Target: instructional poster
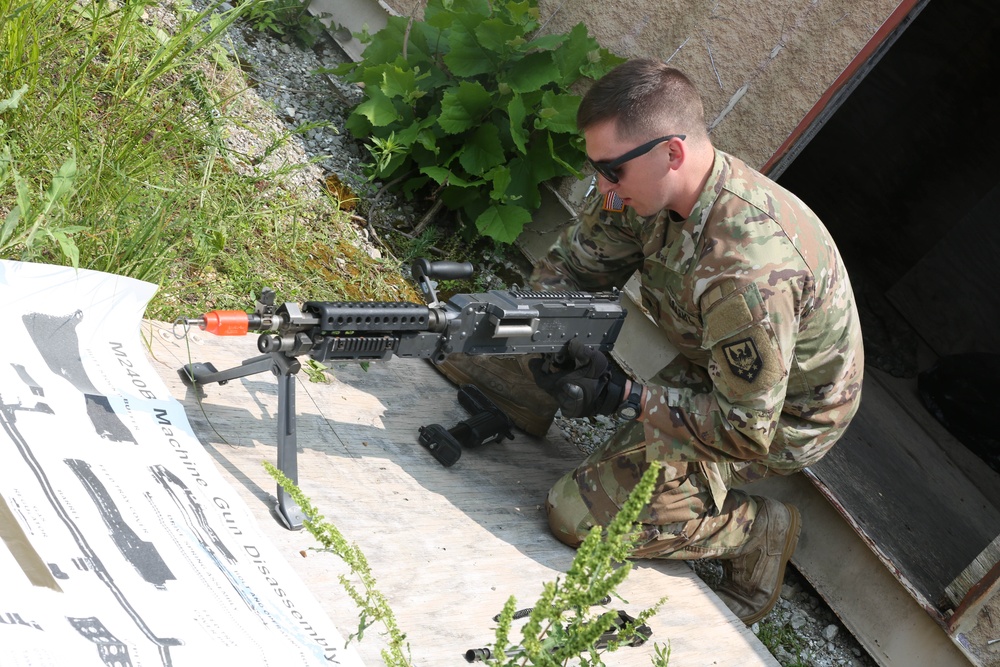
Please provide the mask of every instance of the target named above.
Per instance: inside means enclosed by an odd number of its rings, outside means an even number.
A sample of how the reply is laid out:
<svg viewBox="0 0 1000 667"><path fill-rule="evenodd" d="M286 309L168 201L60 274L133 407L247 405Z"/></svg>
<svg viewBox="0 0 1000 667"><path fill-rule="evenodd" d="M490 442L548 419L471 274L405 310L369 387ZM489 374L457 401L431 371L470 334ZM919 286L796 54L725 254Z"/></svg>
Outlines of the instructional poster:
<svg viewBox="0 0 1000 667"><path fill-rule="evenodd" d="M263 535L235 490L223 479L193 433L183 410L148 364L140 333L141 316L156 287L136 280L90 271L0 260L0 300L7 315L0 350L0 666L85 666L326 665L362 665L306 587Z"/></svg>

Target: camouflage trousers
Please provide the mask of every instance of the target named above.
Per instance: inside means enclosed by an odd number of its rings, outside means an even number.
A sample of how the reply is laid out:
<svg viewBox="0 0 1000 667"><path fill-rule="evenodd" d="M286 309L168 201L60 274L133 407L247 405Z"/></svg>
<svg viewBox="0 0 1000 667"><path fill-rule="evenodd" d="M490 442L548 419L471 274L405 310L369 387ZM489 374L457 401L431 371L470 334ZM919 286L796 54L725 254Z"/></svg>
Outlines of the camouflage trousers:
<svg viewBox="0 0 1000 667"><path fill-rule="evenodd" d="M641 532L632 557L682 559L724 558L737 552L746 539L758 511L757 503L749 494L734 487L774 474L790 475L794 470L773 470L757 462L717 463L718 470L728 491L720 508L714 500L709 481L702 463L691 461L661 461L662 467L650 502L639 516ZM556 537L570 546L577 547L594 525L609 525L649 466L642 423L631 422L620 429L580 465L557 481L549 493L546 504L550 528Z"/></svg>

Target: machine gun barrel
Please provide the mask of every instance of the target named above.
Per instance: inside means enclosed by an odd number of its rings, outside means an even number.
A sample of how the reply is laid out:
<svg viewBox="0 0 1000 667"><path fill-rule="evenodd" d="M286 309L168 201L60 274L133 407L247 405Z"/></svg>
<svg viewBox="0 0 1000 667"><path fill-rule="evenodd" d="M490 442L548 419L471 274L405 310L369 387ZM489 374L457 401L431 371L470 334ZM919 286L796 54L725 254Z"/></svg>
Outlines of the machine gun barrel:
<svg viewBox="0 0 1000 667"><path fill-rule="evenodd" d="M587 345L607 352L613 347L625 316L618 293L554 292L521 291L516 289L457 295L435 307L407 302L354 302L310 301L303 304L285 303L278 308L250 313L239 311L212 311L198 318L184 319L185 323L218 335L243 335L251 331L266 332L257 340L260 352L281 352L294 356L308 354L316 360L385 360L392 356L422 358L440 362L450 354L491 355L559 352L571 338L579 338Z"/></svg>

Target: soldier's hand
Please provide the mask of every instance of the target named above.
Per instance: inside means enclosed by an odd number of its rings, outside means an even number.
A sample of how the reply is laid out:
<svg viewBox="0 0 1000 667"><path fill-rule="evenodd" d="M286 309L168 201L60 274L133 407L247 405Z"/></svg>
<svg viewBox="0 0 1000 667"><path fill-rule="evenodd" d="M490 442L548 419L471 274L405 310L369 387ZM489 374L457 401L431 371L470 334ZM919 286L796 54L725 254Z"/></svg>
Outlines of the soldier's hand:
<svg viewBox="0 0 1000 667"><path fill-rule="evenodd" d="M553 363L552 359L534 359L528 364L537 385L556 399L560 406L563 416L571 418L614 413L622 402L626 380L624 375L614 369L602 352L589 349L576 338L567 344L565 358L558 363Z"/></svg>

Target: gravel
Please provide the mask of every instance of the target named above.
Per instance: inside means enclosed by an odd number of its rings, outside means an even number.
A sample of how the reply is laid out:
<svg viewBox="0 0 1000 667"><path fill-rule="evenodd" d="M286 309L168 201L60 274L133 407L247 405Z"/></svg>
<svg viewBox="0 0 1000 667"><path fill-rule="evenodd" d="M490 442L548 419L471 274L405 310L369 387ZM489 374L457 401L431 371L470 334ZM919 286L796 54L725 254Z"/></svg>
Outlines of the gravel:
<svg viewBox="0 0 1000 667"><path fill-rule="evenodd" d="M312 161L314 166L304 171L307 180L315 185L333 173L363 199L376 200L379 206L367 209L368 216L380 216L382 224L411 227L419 213L412 206L380 191L382 184L369 182L362 172L367 151L358 141L340 132L351 109L361 98L357 88L330 75L319 75L315 72L322 67L334 67L348 59L332 38L323 38L315 48L307 50L253 30L244 24L237 24L228 34L228 49L238 58L254 88L246 94L261 99L246 105L291 132L306 124L320 123L294 139L290 148L276 158L294 164L296 160ZM768 646L781 666L849 667L869 667L877 664L863 649L811 586L793 567L789 566L778 604L773 611L752 629ZM600 417L592 420L558 418L556 424L566 438L585 452L593 451L617 426L613 419ZM722 569L717 560L688 563L711 586L718 582ZM781 645L771 645L767 639L781 629L792 639ZM376 231L362 221L357 229L362 238L369 239Z"/></svg>

